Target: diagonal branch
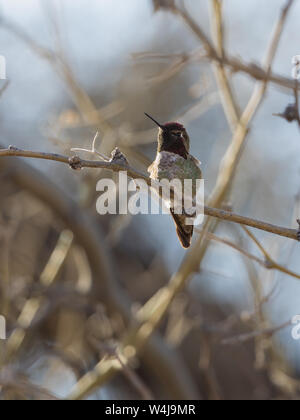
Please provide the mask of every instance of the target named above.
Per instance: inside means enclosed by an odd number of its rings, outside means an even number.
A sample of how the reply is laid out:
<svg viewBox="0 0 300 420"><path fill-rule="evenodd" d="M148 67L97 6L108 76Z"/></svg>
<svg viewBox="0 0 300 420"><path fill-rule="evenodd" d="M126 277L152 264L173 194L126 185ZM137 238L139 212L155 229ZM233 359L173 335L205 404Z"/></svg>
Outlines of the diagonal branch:
<svg viewBox="0 0 300 420"><path fill-rule="evenodd" d="M224 65L221 60L215 63L215 70L216 78L221 96L222 101L225 114L229 123L232 132L234 132L240 118L240 111L238 105L235 100L232 89L227 77L226 72ZM224 45L224 28L222 18L222 4L221 0L211 0L212 6L213 17L212 18L212 30L215 41L217 52L219 57L223 58L225 54Z"/></svg>
<svg viewBox="0 0 300 420"><path fill-rule="evenodd" d="M187 65L196 63L205 59L229 68L231 73L244 73L258 81L262 81L269 80L267 81L285 90L294 91L295 87L295 84L293 79L278 74L272 71L268 73L266 71L262 66L254 62L248 62L238 57L228 55L228 54L222 57L218 56L214 50L213 55L211 55L202 49L196 49L189 53L175 54L164 54L144 52L142 53L133 54L133 58L141 60L143 59L156 60L174 60L174 65L169 67L169 71L173 76ZM158 75L158 82L165 79ZM299 91L300 87L298 84L297 90Z"/></svg>
<svg viewBox="0 0 300 420"><path fill-rule="evenodd" d="M241 343L245 343L259 337L271 337L280 331L292 325L292 321L290 320L278 326L267 328L263 330L259 330L248 333L247 333L232 337L222 340L222 344L225 345L231 345Z"/></svg>
<svg viewBox="0 0 300 420"><path fill-rule="evenodd" d="M265 257L264 259L258 257L254 255L243 249L229 240L219 237L214 234L209 232L205 232L205 236L209 239L213 241L221 243L236 250L241 254L250 259L256 262L263 267L269 270L276 270L283 273L300 280L300 274L298 274L277 263L273 260L265 249L260 245L259 248L263 253ZM258 244L259 243L249 230L244 229L251 234L253 239L255 238L255 242Z"/></svg>

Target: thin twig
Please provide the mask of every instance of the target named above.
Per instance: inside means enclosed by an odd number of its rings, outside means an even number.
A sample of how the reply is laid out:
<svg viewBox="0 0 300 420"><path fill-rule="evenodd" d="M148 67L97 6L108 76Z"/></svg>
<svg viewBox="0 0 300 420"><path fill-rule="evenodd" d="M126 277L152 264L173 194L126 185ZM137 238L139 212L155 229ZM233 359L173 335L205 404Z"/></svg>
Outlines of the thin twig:
<svg viewBox="0 0 300 420"><path fill-rule="evenodd" d="M128 363L124 362L124 359L121 354L120 356L117 350L114 352L116 358L119 362L122 368L124 374L132 384L134 387L139 393L143 399L144 400L153 400L154 398L153 394L152 393L148 387L141 379L136 373L133 369L131 369Z"/></svg>
<svg viewBox="0 0 300 420"><path fill-rule="evenodd" d="M283 266L274 261L274 260L258 240L250 230L244 226L241 227L252 240L260 250L263 254L265 258L265 264L266 268L273 269L277 270L285 274L289 275L298 279L300 279L300 275L297 274Z"/></svg>
<svg viewBox="0 0 300 420"><path fill-rule="evenodd" d="M286 90L294 90L294 79L277 74L273 72L267 73L265 69L260 65L256 63L248 62L244 61L237 57L233 57L229 55L225 55L223 58L218 56L215 52L211 55L202 52L204 51L197 49L188 53L163 55L159 53L145 52L133 55L135 59L149 59L153 60L167 59L171 60L176 59L176 64L179 60L183 64L178 70L184 69L184 65L193 64L199 61L206 60L221 64L222 65L229 68L232 73L244 73L258 81L263 81L268 80L268 82ZM300 90L300 86L298 86L298 91Z"/></svg>
<svg viewBox="0 0 300 420"><path fill-rule="evenodd" d="M71 151L74 152L84 152L94 154L101 158L101 159L105 161L109 161L109 158L96 150L96 141L99 135L99 132L97 132L93 140L92 147L92 149L78 148L71 148Z"/></svg>
<svg viewBox="0 0 300 420"><path fill-rule="evenodd" d="M291 320L288 321L276 327L268 328L267 328L263 330L254 331L249 333L243 334L233 337L222 340L222 344L225 345L229 345L241 343L245 343L259 337L271 337L275 334L284 329L288 327L292 324Z"/></svg>
<svg viewBox="0 0 300 420"><path fill-rule="evenodd" d="M272 259L264 248L260 246L260 248L264 255L266 259L262 259L246 251L237 245L227 239L221 238L214 234L209 232L205 232L205 236L212 240L226 245L234 249L243 255L259 264L263 267L267 269L272 269L277 270L290 276L300 280L300 275L292 271L277 263ZM253 240L258 241L256 239L248 229L242 226L245 230L250 233Z"/></svg>

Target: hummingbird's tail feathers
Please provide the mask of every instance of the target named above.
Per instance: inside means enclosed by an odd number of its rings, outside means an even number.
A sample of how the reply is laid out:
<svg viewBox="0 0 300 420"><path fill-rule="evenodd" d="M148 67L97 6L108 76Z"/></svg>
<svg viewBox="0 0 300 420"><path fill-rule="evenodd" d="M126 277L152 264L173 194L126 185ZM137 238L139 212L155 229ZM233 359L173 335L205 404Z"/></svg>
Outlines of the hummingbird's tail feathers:
<svg viewBox="0 0 300 420"><path fill-rule="evenodd" d="M186 249L190 247L191 243L191 238L192 236L193 235L184 233L177 227L176 230L178 237L182 246L182 247Z"/></svg>
<svg viewBox="0 0 300 420"><path fill-rule="evenodd" d="M174 222L176 226L176 231L181 244L183 248L189 248L191 244L191 241L193 233L193 226L191 226L185 225L185 217L178 215L174 213L173 209L170 209L171 214L173 218Z"/></svg>

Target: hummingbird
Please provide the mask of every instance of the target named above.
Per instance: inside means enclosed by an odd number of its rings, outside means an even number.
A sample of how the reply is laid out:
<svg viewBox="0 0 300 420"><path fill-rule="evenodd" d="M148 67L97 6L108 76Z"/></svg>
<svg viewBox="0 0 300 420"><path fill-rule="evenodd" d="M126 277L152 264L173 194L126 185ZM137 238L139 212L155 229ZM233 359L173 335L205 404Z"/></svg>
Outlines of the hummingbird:
<svg viewBox="0 0 300 420"><path fill-rule="evenodd" d="M171 180L178 179L182 182L186 179L191 179L195 181L202 178L202 173L200 167L200 162L190 154L190 140L187 132L184 126L177 122L169 122L162 125L148 114L144 114L149 118L159 127L157 141L158 144L156 158L153 163L149 166L148 170L151 179L159 181L163 179ZM170 211L175 224L178 237L183 248L190 248L194 226L186 224L187 214L176 214L174 210L174 203L171 202ZM196 191L193 184L193 198L195 197Z"/></svg>

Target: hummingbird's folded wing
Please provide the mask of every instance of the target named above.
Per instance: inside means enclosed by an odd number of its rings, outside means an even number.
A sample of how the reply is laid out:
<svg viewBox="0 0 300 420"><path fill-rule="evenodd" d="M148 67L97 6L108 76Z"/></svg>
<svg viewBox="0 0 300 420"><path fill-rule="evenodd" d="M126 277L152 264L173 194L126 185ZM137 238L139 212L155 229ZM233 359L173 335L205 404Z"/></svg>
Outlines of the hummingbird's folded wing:
<svg viewBox="0 0 300 420"><path fill-rule="evenodd" d="M150 175L150 178L153 179L157 179L158 175L158 168L155 160L148 168L147 170Z"/></svg>
<svg viewBox="0 0 300 420"><path fill-rule="evenodd" d="M190 158L196 165L197 166L200 168L201 164L201 160L200 162L198 159L191 155L189 155Z"/></svg>
<svg viewBox="0 0 300 420"><path fill-rule="evenodd" d="M150 175L153 169L154 163L154 162L152 162L152 163L147 169L147 171Z"/></svg>

